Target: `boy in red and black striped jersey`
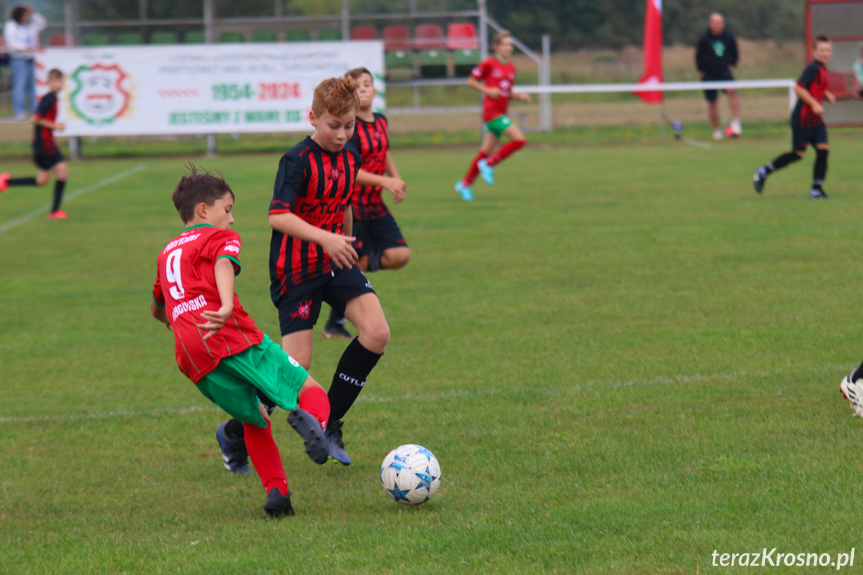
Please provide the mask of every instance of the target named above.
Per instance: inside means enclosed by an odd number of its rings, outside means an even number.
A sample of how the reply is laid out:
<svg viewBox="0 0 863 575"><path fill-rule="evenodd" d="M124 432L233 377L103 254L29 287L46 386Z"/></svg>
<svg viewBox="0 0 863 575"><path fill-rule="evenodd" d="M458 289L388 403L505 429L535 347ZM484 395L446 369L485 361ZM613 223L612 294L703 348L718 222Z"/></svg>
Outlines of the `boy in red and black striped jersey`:
<svg viewBox="0 0 863 575"><path fill-rule="evenodd" d="M62 90L64 81L63 73L57 69L51 69L48 74L48 79L50 91L41 99L31 120L35 126L32 144L34 162L38 168L37 177L12 178L9 173L0 173L0 193L11 186L44 186L50 181L51 171L55 172L56 178L52 205L47 217L51 219L65 219L67 215L60 207L68 174L67 165L55 142L53 130L65 130L64 124L57 122L57 94Z"/></svg>
<svg viewBox="0 0 863 575"><path fill-rule="evenodd" d="M822 117L824 112L822 103L825 99L831 103L835 103L835 96L827 90L828 82L827 65L832 57L832 42L825 36L820 36L815 39L813 49L814 60L804 70L795 87L798 100L791 116L792 138L792 151L779 156L769 164L757 168L753 177L755 191L761 193L769 174L803 158L808 144L816 149L816 158L813 175L813 181L809 196L813 199L828 199L823 189L823 182L826 175L829 150L827 131Z"/></svg>
<svg viewBox="0 0 863 575"><path fill-rule="evenodd" d="M315 90L309 119L316 132L285 153L280 162L269 212L269 223L273 230L270 253L271 296L279 314L283 349L305 366L311 365L313 332L323 300L346 317L358 328L358 337L352 340L341 357L328 392L331 412L326 428L330 456L345 465L351 464L342 441L342 418L354 403L389 340L390 331L377 296L360 268L355 265L357 253L353 247L351 197L362 160L357 150L349 143L353 135L359 103L356 81L349 77L325 79Z"/></svg>
<svg viewBox="0 0 863 575"><path fill-rule="evenodd" d="M294 515L285 473L277 446L273 439L269 413L258 397L261 393L271 402L289 411L288 422L304 438L307 454L318 463L327 462L328 450L323 428L329 416L329 404L323 388L292 358L260 331L242 307L234 290L235 276L240 273L239 255L241 248L240 236L229 228L234 222L232 211L235 195L224 179L199 172L193 167L191 173L180 180L171 197L186 227L184 231L165 246L157 259L157 274L152 293L151 314L174 332L175 354L180 371L191 380L202 394L241 422L245 445L267 494L264 508L269 516Z"/></svg>
<svg viewBox="0 0 863 575"><path fill-rule="evenodd" d="M389 150L388 121L384 115L374 112L373 104L376 93L371 72L365 68L355 68L346 74L357 81L360 105L353 137L351 142L361 155L362 167L357 175L352 198L353 234L356 238L353 245L359 257L357 265L364 272L372 272L382 269L400 269L409 262L410 250L395 220L382 197L383 188L391 192L395 203L402 201L406 195L406 184L400 177ZM344 317L333 310L322 331L322 336L327 339L333 338L352 339L352 335L344 328Z"/></svg>

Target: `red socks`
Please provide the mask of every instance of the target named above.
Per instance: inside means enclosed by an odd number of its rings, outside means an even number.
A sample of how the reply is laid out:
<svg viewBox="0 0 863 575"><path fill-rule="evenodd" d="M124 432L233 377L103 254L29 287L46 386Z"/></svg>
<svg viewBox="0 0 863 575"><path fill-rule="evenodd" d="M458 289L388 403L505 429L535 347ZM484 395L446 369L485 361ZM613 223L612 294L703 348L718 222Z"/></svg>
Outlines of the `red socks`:
<svg viewBox="0 0 863 575"><path fill-rule="evenodd" d="M526 144L526 140L515 140L505 143L496 154L488 160L487 164L491 167L496 165L521 148Z"/></svg>
<svg viewBox="0 0 863 575"><path fill-rule="evenodd" d="M479 161L483 159L489 157L484 152L479 152L473 161L465 177L462 182L466 187L470 187L476 178L479 173L479 170L477 165Z"/></svg>
<svg viewBox="0 0 863 575"><path fill-rule="evenodd" d="M273 488L277 488L282 495L288 495L288 486L279 451L272 436L271 422L264 429L244 422L243 426L246 447L251 460L267 493Z"/></svg>
<svg viewBox="0 0 863 575"><path fill-rule="evenodd" d="M314 386L305 390L298 398L298 407L312 415L322 426L325 431L329 417L331 409L327 394L321 386Z"/></svg>

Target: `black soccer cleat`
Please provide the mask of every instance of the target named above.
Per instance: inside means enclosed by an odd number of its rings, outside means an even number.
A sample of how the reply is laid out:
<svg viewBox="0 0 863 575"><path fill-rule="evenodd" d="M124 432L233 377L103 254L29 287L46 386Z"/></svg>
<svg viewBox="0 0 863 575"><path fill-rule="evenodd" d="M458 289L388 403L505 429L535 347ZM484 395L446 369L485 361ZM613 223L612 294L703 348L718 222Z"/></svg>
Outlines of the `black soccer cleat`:
<svg viewBox="0 0 863 575"><path fill-rule="evenodd" d="M345 449L342 437L342 432L343 420L339 420L329 424L325 434L328 445L328 452L330 457L334 460L346 466L351 464L351 460Z"/></svg>
<svg viewBox="0 0 863 575"><path fill-rule="evenodd" d="M828 195L821 189L817 188L810 189L809 195L810 199L824 199L824 200L828 199Z"/></svg>
<svg viewBox="0 0 863 575"><path fill-rule="evenodd" d="M282 495L277 488L272 488L267 495L264 505L265 512L268 516L273 517L291 516L295 515L295 511L291 503L290 492L286 495Z"/></svg>
<svg viewBox="0 0 863 575"><path fill-rule="evenodd" d="M338 339L351 340L355 338L343 325L336 322L328 321L324 327L321 334L324 339Z"/></svg>
<svg viewBox="0 0 863 575"><path fill-rule="evenodd" d="M767 176L764 166L759 166L756 170L753 177L753 182L754 188L757 193L762 193Z"/></svg>
<svg viewBox="0 0 863 575"><path fill-rule="evenodd" d="M328 460L329 452L327 441L325 437L324 432L320 424L313 416L303 409L297 408L291 411L288 416L287 421L296 432L303 438L305 450L307 454L315 463L322 464Z"/></svg>

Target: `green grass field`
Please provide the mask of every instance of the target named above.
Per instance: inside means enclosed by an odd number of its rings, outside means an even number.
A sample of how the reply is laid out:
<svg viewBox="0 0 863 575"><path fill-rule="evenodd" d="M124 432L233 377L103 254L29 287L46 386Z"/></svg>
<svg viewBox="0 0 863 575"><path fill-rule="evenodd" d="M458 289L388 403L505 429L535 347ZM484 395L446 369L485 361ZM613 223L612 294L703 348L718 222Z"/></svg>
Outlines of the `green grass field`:
<svg viewBox="0 0 863 575"><path fill-rule="evenodd" d="M408 200L393 209L412 248L412 261L404 270L371 275L391 325L392 342L344 426L353 466L313 465L281 415L273 420L298 515L281 521L265 520L258 477L235 477L223 470L213 432L224 417L175 368L171 335L148 315L157 252L182 228L169 196L182 171L183 158L88 160L72 163L65 222L44 219L51 189L11 189L0 196L3 312L0 316L0 572L20 574L147 573L693 573L714 570L712 554L756 552L777 547L779 553L848 553L860 543L858 498L863 494L858 439L863 428L837 390L839 379L863 358L861 228L863 205L859 167L863 144L859 131L833 131L827 203L807 199L814 154L771 178L761 198L751 190L751 170L788 148L788 135L697 146L668 141L614 145L532 145L499 167L494 188L476 183L474 204L463 203L452 190L475 149L395 150L395 159L408 186ZM225 175L237 194L235 228L245 239L236 291L261 329L278 339L277 317L268 295L266 214L279 153L194 160ZM438 497L416 509L389 502L378 482L379 463L391 448L411 441L435 452L444 475ZM345 343L317 339L311 374L327 385ZM29 163L6 160L1 171L29 174ZM777 572L812 572L801 568L777 567Z"/></svg>

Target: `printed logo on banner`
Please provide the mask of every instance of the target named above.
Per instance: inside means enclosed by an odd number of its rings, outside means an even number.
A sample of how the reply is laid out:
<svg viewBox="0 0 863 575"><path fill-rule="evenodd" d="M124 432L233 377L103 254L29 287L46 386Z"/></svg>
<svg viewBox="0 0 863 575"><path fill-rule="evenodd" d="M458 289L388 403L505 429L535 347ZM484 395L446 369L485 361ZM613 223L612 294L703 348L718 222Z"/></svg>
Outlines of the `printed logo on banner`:
<svg viewBox="0 0 863 575"><path fill-rule="evenodd" d="M94 124L109 124L123 115L129 107L131 96L124 86L124 82L128 77L124 70L117 64L106 65L97 63L89 66L85 65L79 66L71 77L73 87L70 97L70 105L77 114L89 123Z"/></svg>

